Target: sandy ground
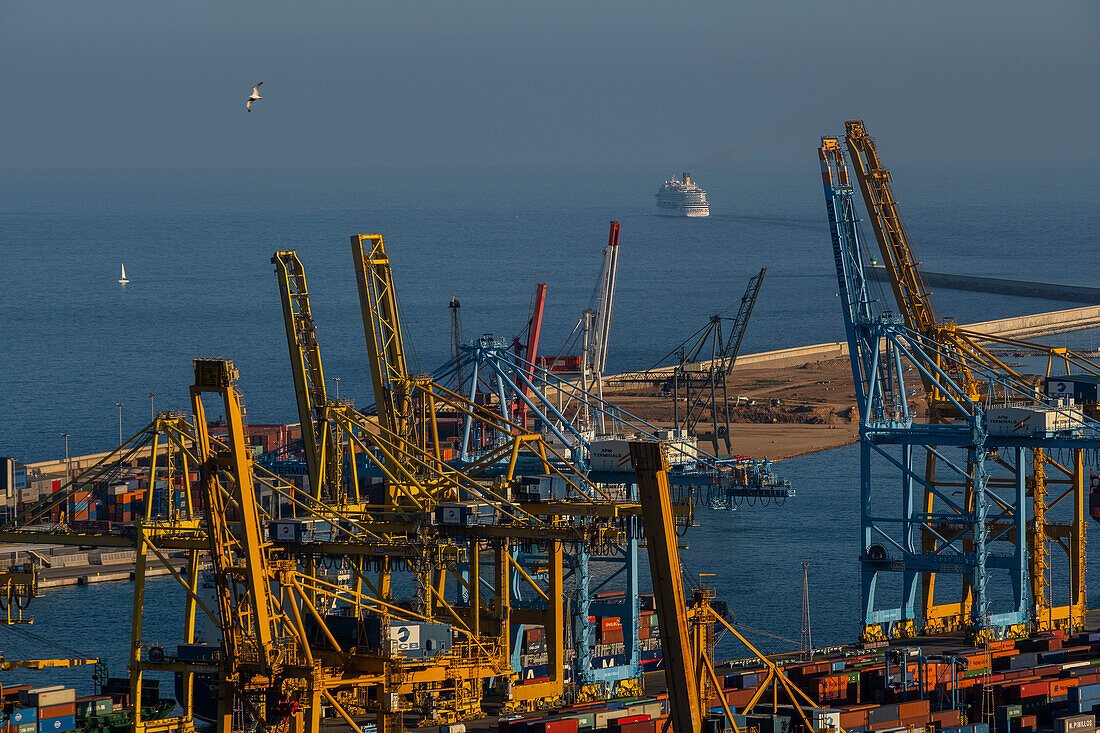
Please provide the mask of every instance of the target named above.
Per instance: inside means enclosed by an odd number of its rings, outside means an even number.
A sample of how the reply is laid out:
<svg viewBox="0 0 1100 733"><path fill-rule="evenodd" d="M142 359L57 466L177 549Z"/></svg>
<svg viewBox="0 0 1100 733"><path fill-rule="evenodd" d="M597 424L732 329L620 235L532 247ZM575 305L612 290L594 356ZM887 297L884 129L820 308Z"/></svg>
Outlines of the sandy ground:
<svg viewBox="0 0 1100 733"><path fill-rule="evenodd" d="M858 419L849 361L844 358L781 368L734 369L727 381L732 454L780 460L853 443L858 439ZM604 386L604 399L661 426L671 426L673 417L672 398L665 390L669 385L617 381L610 376ZM701 415L696 427L702 448L713 452L712 414L707 401L696 406ZM719 391L719 423L723 422L724 402ZM681 417L686 409L686 400L681 392L679 412Z"/></svg>

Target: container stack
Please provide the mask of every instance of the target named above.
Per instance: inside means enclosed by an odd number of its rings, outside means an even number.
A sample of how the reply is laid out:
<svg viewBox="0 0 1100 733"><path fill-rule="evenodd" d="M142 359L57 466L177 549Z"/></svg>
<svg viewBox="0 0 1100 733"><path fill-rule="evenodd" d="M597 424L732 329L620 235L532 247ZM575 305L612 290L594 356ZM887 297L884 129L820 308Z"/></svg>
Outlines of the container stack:
<svg viewBox="0 0 1100 733"><path fill-rule="evenodd" d="M62 733L75 730L77 726L75 704L75 690L61 685L33 688L26 686L17 689L18 700L8 698L12 688L5 688L5 709L8 704L12 704L12 711L9 715L8 730L15 733Z"/></svg>
<svg viewBox="0 0 1100 733"><path fill-rule="evenodd" d="M999 640L982 649L963 649L927 658L917 649L888 649L811 662L794 663L783 666L788 678L810 697L830 707L805 709L807 716L825 721L835 718L835 723L823 723L850 733L896 733L926 728L942 733L1094 733L1100 708L1100 634L1083 634L1070 640L1060 631L1021 640ZM733 711L743 711L754 696L767 671L762 668L748 668L725 675L722 695ZM766 722L748 715L749 733L788 733L793 722L801 719L796 710L780 710ZM722 708L713 706L711 713L720 714Z"/></svg>
<svg viewBox="0 0 1100 733"><path fill-rule="evenodd" d="M667 698L647 697L634 697L609 700L575 705L564 708L549 716L535 714L502 718L498 724L498 733L578 733L582 731L606 730L610 733L656 733L667 719L669 710ZM449 733L444 726L439 733Z"/></svg>

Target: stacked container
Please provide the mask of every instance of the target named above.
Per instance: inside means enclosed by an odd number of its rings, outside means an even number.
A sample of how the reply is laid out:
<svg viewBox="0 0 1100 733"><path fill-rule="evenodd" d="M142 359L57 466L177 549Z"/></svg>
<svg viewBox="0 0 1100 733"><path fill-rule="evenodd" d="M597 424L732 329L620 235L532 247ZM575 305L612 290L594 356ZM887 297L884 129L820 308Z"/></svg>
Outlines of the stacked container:
<svg viewBox="0 0 1100 733"><path fill-rule="evenodd" d="M60 733L76 730L75 689L60 686L53 686L25 690L20 693L24 708L35 708L38 725L38 733Z"/></svg>

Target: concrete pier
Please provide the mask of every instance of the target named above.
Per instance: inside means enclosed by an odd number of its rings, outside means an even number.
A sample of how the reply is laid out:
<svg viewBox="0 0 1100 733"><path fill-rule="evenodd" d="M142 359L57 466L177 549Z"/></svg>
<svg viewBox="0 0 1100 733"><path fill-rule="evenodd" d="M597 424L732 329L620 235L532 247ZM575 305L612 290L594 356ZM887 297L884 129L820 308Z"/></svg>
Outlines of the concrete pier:
<svg viewBox="0 0 1100 733"><path fill-rule="evenodd" d="M929 287L957 290L972 291L1072 302L1100 304L1100 288L985 277L932 272L921 272L922 278ZM868 275L871 279L883 282L889 281L885 266L873 265L867 269Z"/></svg>
<svg viewBox="0 0 1100 733"><path fill-rule="evenodd" d="M1100 305L1084 307L994 320L964 325L965 329L1004 338L1025 339L1096 328L1100 328ZM848 345L846 341L838 341L738 356L735 370L764 367L783 368L848 356ZM645 373L639 372L608 376L608 381L627 381L647 375L667 373L671 374L673 366L659 368Z"/></svg>

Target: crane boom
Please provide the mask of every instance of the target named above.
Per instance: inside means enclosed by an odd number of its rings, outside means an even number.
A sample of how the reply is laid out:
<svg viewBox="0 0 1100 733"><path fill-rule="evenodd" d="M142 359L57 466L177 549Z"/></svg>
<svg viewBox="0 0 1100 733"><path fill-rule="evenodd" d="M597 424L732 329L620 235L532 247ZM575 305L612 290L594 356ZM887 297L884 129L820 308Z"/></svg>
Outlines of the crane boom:
<svg viewBox="0 0 1100 733"><path fill-rule="evenodd" d="M599 377L605 370L615 285L617 272L617 261L619 249L619 236L620 226L618 221L610 221L608 244L604 252L604 259L598 286L599 296L594 328L595 333L591 343L591 353L590 360L592 371Z"/></svg>
<svg viewBox="0 0 1100 733"><path fill-rule="evenodd" d="M409 429L407 384L409 377L403 343L399 311L390 261L386 253L382 235L378 234L351 235L351 242L378 416L382 428L395 435L405 437Z"/></svg>
<svg viewBox="0 0 1100 733"><path fill-rule="evenodd" d="M954 323L938 321L932 306L931 293L925 285L896 201L891 190L892 174L880 162L874 140L867 134L863 120L847 120L846 125L846 141L860 187L899 310L908 327L945 348L949 357L936 356L937 365L952 375L964 397L974 400L980 399L980 388L958 354L967 351L956 336ZM932 414L936 418L945 407L945 395L924 377Z"/></svg>
<svg viewBox="0 0 1100 733"><path fill-rule="evenodd" d="M762 267L758 274L751 278L741 299L738 311L731 326L730 334L723 349L721 370L723 375L728 374L735 364L751 315L756 303L767 269Z"/></svg>
<svg viewBox="0 0 1100 733"><path fill-rule="evenodd" d="M846 125L846 143L872 224L883 260L889 271L891 284L899 307L908 327L920 333L931 336L939 326L931 301L931 293L926 287L916 261L890 185L892 178L891 172L880 163L874 141L866 132L863 120L847 120Z"/></svg>
<svg viewBox="0 0 1100 733"><path fill-rule="evenodd" d="M272 257L279 286L303 443L311 492L314 498L320 498L325 481L339 483L338 473L340 468L335 456L333 436L325 420L324 410L328 401L315 326L312 317L304 268L294 251L278 251Z"/></svg>
<svg viewBox="0 0 1100 733"><path fill-rule="evenodd" d="M538 282L531 316L526 329L527 341L525 345L516 340L516 357L522 356L523 361L519 363L523 376L516 374L514 382L525 399L518 400L515 407L514 420L526 430L528 408L525 398L530 396L531 390L529 385L534 377L542 322L545 304L546 284Z"/></svg>

